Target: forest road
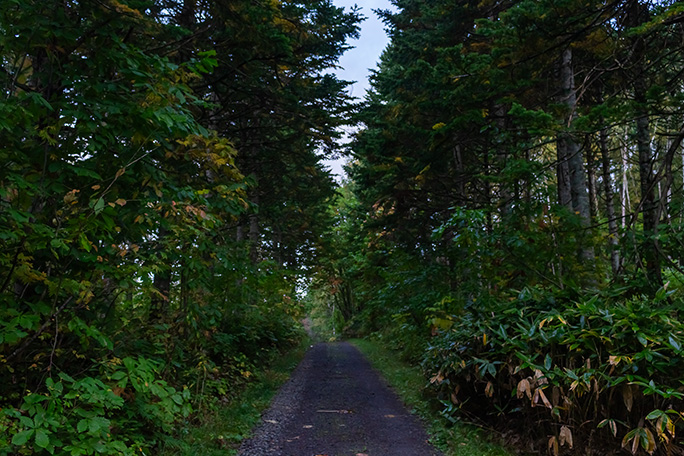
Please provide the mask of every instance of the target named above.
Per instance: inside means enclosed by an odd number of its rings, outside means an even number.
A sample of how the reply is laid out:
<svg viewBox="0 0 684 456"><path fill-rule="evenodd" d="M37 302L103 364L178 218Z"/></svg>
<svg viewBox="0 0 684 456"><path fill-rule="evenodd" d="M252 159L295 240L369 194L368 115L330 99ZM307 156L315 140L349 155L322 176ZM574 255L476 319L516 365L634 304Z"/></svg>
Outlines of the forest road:
<svg viewBox="0 0 684 456"><path fill-rule="evenodd" d="M321 343L313 346L274 400L269 410L264 413L261 424L256 429L253 438L243 442L238 456L441 456L427 441L428 437L418 419L408 412L394 392L390 390L362 354L352 344L341 342L327 344Z"/></svg>

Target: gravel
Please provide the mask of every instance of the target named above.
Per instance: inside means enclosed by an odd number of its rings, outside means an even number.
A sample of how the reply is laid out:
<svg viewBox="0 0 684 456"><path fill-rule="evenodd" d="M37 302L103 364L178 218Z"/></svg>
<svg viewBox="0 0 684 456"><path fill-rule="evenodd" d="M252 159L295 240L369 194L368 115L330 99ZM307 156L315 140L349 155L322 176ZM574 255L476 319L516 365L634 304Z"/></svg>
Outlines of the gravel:
<svg viewBox="0 0 684 456"><path fill-rule="evenodd" d="M407 411L395 393L391 391L358 350L350 344L342 342L331 344L318 344L312 347L275 398L270 409L263 414L261 424L255 428L253 437L243 442L238 455L247 456L441 456L427 441L428 437L418 419Z"/></svg>
<svg viewBox="0 0 684 456"><path fill-rule="evenodd" d="M237 456L281 456L280 443L285 426L296 417L295 413L299 406L306 383L307 372L311 369L313 358L307 355L293 372L290 378L281 388L273 400L271 406L262 416L262 422L254 429L252 438L244 440Z"/></svg>

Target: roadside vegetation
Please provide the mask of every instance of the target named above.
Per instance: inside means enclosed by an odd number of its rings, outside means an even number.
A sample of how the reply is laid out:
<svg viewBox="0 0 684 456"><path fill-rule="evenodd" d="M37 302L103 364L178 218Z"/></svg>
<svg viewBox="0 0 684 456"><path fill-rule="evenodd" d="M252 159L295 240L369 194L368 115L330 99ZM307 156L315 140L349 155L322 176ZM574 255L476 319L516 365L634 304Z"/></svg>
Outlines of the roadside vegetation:
<svg viewBox="0 0 684 456"><path fill-rule="evenodd" d="M490 435L486 435L488 431L473 425L456 420L444 420L440 413L441 408L439 402L425 390L426 382L422 371L419 367L401 360L399 352L386 348L381 341L370 339L351 339L350 341L367 357L375 369L381 373L388 383L411 411L417 415L426 426L431 438L431 443L447 456L509 456L514 454L492 440Z"/></svg>
<svg viewBox="0 0 684 456"><path fill-rule="evenodd" d="M290 375L302 359L310 344L310 340L305 337L299 344L284 351L278 351L267 361L257 368L249 382L231 398L220 402L204 413L193 423L188 423L181 429L176 438L167 440L160 454L164 456L192 456L196 455L217 456L236 455L243 439L249 438L253 429L261 422L261 415L270 405L273 398L283 384L289 379Z"/></svg>

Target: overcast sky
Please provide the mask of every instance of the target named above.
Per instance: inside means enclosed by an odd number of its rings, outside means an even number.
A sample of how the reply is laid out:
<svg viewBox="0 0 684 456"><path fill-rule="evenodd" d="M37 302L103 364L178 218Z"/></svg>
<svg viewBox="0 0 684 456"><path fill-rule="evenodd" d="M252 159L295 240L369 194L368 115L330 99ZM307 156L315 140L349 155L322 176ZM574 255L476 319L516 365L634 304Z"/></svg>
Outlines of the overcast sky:
<svg viewBox="0 0 684 456"><path fill-rule="evenodd" d="M388 38L384 30L384 25L373 11L375 9L395 9L388 0L332 0L337 7L344 7L347 11L355 5L361 7L360 13L368 19L361 23L361 34L360 39L349 42L354 48L347 51L340 60L341 69L335 72L341 80L357 81L350 89L352 95L362 99L366 90L369 86L368 81L370 70L375 68L380 55L388 43ZM344 160L325 161L332 171L339 176L343 175L342 165Z"/></svg>
<svg viewBox="0 0 684 456"><path fill-rule="evenodd" d="M362 98L368 86L368 80L369 70L375 68L380 55L388 43L388 39L384 29L384 25L372 10L378 9L382 10L394 8L388 0L367 0L363 1L343 0L333 0L335 5L350 10L356 3L361 9L361 14L367 18L361 25L361 36L359 40L354 40L350 42L355 48L346 52L340 60L341 69L337 73L342 79L358 81L352 89L354 96Z"/></svg>

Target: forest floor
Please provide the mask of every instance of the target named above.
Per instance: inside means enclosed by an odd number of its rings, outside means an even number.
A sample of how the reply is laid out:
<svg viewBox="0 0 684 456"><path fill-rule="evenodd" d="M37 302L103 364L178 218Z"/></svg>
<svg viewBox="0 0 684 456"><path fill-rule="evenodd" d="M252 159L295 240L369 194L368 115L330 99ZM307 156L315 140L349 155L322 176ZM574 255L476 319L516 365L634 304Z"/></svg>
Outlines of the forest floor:
<svg viewBox="0 0 684 456"><path fill-rule="evenodd" d="M348 342L317 344L310 350L289 381L276 396L270 409L263 414L262 423L255 431L253 438L244 442L238 454L244 456L435 456L442 455L427 442L428 437L419 420L408 412L396 394L390 389L359 351Z"/></svg>

